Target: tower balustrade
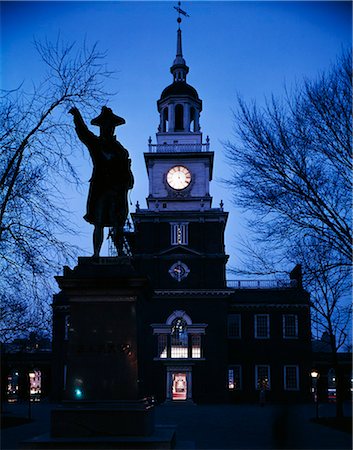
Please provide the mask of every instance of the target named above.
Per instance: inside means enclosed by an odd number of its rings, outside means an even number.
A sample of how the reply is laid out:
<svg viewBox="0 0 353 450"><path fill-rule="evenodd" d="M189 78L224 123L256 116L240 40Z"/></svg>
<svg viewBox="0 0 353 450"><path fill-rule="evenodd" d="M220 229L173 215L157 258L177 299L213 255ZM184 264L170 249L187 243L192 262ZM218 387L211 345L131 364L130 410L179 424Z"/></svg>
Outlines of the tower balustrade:
<svg viewBox="0 0 353 450"><path fill-rule="evenodd" d="M165 144L155 144L149 143L148 145L150 153L171 153L194 152L209 152L209 148L210 146L209 142L207 143L193 143L189 144L187 143Z"/></svg>

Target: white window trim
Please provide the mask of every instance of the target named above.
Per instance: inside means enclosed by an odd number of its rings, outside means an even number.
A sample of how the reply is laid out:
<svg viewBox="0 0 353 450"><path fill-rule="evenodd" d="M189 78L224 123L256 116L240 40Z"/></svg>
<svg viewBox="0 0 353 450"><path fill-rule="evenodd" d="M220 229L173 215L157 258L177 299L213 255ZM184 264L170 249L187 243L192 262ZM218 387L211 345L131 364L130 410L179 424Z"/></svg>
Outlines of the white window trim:
<svg viewBox="0 0 353 450"><path fill-rule="evenodd" d="M269 339L270 337L270 315L268 314L255 314L254 318L254 322L255 338L258 339ZM266 316L267 318L267 336L257 336L257 317L259 317L260 316Z"/></svg>
<svg viewBox="0 0 353 450"><path fill-rule="evenodd" d="M299 366L297 365L285 365L284 368L284 390L289 391L299 391ZM296 387L294 388L288 388L287 385L287 379L286 368L290 368L288 367L294 367L296 370Z"/></svg>
<svg viewBox="0 0 353 450"><path fill-rule="evenodd" d="M232 391L238 391L242 390L242 366L239 364L232 364L228 366L227 376L228 374L227 381L228 391L234 392ZM229 370L233 370L235 367L239 368L239 387L237 388L232 388L234 389L229 388ZM233 373L233 378L234 376L234 371Z"/></svg>
<svg viewBox="0 0 353 450"><path fill-rule="evenodd" d="M229 314L227 318L227 337L230 339L241 339L242 335L242 328L241 314ZM239 318L239 336L231 336L229 333L229 318L232 316L238 316Z"/></svg>
<svg viewBox="0 0 353 450"><path fill-rule="evenodd" d="M283 314L282 319L283 337L285 339L298 339L298 315L296 314ZM295 318L295 336L286 336L286 328L285 323L286 319L284 318L287 316L294 316Z"/></svg>
<svg viewBox="0 0 353 450"><path fill-rule="evenodd" d="M258 368L261 367L267 367L268 369L268 390L271 390L271 374L270 365L266 364L257 364L259 365L255 365L255 389L258 390L259 390L258 383Z"/></svg>

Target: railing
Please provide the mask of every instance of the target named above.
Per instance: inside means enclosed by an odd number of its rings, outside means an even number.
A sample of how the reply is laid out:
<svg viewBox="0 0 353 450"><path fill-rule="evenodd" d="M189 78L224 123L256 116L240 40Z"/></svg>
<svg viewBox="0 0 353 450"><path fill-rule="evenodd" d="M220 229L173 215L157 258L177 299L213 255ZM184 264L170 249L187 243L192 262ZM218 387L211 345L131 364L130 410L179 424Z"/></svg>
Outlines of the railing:
<svg viewBox="0 0 353 450"><path fill-rule="evenodd" d="M153 144L149 143L149 152L158 153L167 153L190 152L208 152L210 144L209 143L197 144Z"/></svg>
<svg viewBox="0 0 353 450"><path fill-rule="evenodd" d="M298 285L296 280L227 280L227 287L235 289L273 289L294 288Z"/></svg>

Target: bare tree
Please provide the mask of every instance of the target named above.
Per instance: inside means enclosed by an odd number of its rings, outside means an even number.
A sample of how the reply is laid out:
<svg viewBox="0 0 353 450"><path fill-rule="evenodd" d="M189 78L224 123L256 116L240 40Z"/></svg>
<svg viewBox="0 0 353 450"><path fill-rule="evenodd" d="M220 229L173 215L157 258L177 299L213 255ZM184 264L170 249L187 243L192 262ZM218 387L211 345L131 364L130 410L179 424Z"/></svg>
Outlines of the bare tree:
<svg viewBox="0 0 353 450"><path fill-rule="evenodd" d="M337 351L345 343L347 336L346 329L351 309L350 301L352 238L352 68L351 53L345 52L330 70L322 74L314 81L306 80L292 92L286 91L283 99L271 98L262 109L253 102L249 107L239 98L239 108L235 115L236 140L226 145L227 156L233 168L232 178L226 182L233 190L235 203L249 212L249 228L257 238L251 248L253 269L257 271L275 272L284 266L284 261L299 263L303 266L305 287L311 292L312 302L322 329L329 332L334 365L337 363Z"/></svg>
<svg viewBox="0 0 353 450"><path fill-rule="evenodd" d="M55 271L73 255L73 248L63 240L63 235L74 232L62 192L65 183L80 183L70 157L74 150L76 139L66 111L75 104L87 112L105 103L109 95L104 88L104 80L113 74L104 67L105 54L98 51L96 45L89 49L85 43L78 50L76 45L63 43L59 38L56 42L35 42L35 47L41 58L46 72L44 78L28 92L21 86L14 91L1 91L0 139L1 145L0 178L0 285L2 311L1 340L10 337L15 332L20 332L33 328L37 330L45 326L49 319L51 282Z"/></svg>

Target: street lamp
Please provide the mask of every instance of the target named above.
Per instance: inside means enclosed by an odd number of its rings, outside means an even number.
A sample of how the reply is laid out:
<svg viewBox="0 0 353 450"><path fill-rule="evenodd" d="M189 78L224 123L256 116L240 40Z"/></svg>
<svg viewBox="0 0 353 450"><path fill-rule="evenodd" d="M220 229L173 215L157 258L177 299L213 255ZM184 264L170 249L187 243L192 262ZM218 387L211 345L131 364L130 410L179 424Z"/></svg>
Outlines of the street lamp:
<svg viewBox="0 0 353 450"><path fill-rule="evenodd" d="M319 407L318 400L318 380L320 376L319 372L317 370L313 369L310 374L312 379L313 390L314 394L314 401L316 405L316 419L320 418L319 417L319 410L318 405Z"/></svg>

